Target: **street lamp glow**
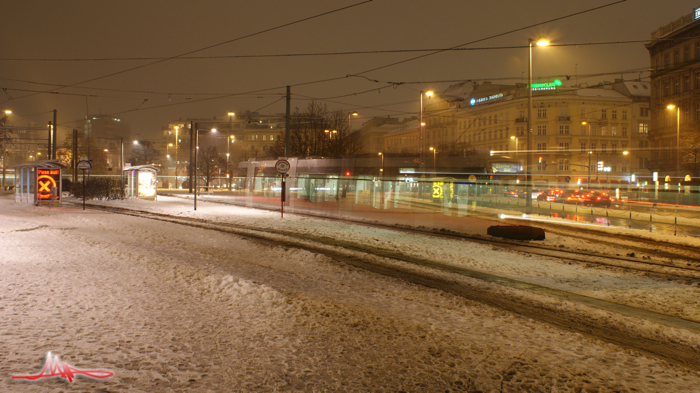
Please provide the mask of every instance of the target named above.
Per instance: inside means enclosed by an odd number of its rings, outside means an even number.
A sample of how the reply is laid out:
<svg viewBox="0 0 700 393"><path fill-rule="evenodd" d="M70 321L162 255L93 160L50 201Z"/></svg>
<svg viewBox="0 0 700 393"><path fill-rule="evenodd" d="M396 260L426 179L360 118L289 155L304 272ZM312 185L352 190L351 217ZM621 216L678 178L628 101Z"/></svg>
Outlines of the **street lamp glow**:
<svg viewBox="0 0 700 393"><path fill-rule="evenodd" d="M675 109L676 107L675 105L671 104L670 104L665 108L670 109Z"/></svg>
<svg viewBox="0 0 700 393"><path fill-rule="evenodd" d="M12 111L10 110L6 110L3 112L7 115L13 114L12 113Z"/></svg>
<svg viewBox="0 0 700 393"><path fill-rule="evenodd" d="M105 152L109 152L109 150L105 148L104 151Z"/></svg>
<svg viewBox="0 0 700 393"><path fill-rule="evenodd" d="M217 130L218 129L214 128L210 131L215 132L217 132Z"/></svg>
<svg viewBox="0 0 700 393"><path fill-rule="evenodd" d="M134 145L138 145L139 144L138 140L134 140L133 143Z"/></svg>
<svg viewBox="0 0 700 393"><path fill-rule="evenodd" d="M431 91L426 91L425 94L426 96L431 97L434 93Z"/></svg>
<svg viewBox="0 0 700 393"><path fill-rule="evenodd" d="M235 116L235 113L233 112L228 112L228 116Z"/></svg>
<svg viewBox="0 0 700 393"><path fill-rule="evenodd" d="M623 155L627 155L630 153L627 151L623 151L622 153Z"/></svg>
<svg viewBox="0 0 700 393"><path fill-rule="evenodd" d="M539 46L548 46L549 44L549 40L545 38L541 37L536 40L536 45Z"/></svg>
<svg viewBox="0 0 700 393"><path fill-rule="evenodd" d="M355 111L354 111L350 114L353 116L359 116L359 114Z"/></svg>

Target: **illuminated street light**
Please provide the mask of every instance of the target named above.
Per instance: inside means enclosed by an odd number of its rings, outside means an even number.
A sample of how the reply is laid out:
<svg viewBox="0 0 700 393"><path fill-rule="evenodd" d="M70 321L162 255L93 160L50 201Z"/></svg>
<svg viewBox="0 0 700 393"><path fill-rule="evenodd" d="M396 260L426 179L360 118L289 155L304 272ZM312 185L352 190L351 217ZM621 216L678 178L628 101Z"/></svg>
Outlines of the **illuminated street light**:
<svg viewBox="0 0 700 393"><path fill-rule="evenodd" d="M527 138L526 173L526 187L527 191L526 204L526 214L532 214L532 170L531 166L532 134L532 44L534 43L538 46L546 46L550 43L545 38L540 38L536 40L528 39L529 58L528 67L528 115Z"/></svg>
<svg viewBox="0 0 700 393"><path fill-rule="evenodd" d="M425 139L424 135L425 133L424 128L425 124L423 120L423 94L430 98L434 93L429 90L427 91L420 91L420 117L419 122L420 126L419 130L420 150L420 164L423 173L425 170L425 159L424 155L425 151Z"/></svg>
<svg viewBox="0 0 700 393"><path fill-rule="evenodd" d="M437 176L436 171L436 154L437 150L433 147L430 147L429 150L432 151L433 151L434 160L433 164L433 171L435 176Z"/></svg>
<svg viewBox="0 0 700 393"><path fill-rule="evenodd" d="M590 185L591 178L590 180L591 175L590 170L591 172L591 157L592 153L591 146L591 125L585 121L582 121L581 124L585 126L586 124L588 127L588 146L587 144L588 150L588 179L587 188L589 191L591 187Z"/></svg>
<svg viewBox="0 0 700 393"><path fill-rule="evenodd" d="M197 175L198 167L199 146L198 142L199 132L208 130L199 130L197 127L197 123L195 123L195 142L196 140L194 171L194 210L197 211L197 205L198 183L198 173ZM214 133L217 132L216 128L209 130Z"/></svg>
<svg viewBox="0 0 700 393"><path fill-rule="evenodd" d="M680 171L680 107L672 104L667 105L667 109L671 110L676 109L676 115L677 141L676 164L676 171L678 176L681 176Z"/></svg>

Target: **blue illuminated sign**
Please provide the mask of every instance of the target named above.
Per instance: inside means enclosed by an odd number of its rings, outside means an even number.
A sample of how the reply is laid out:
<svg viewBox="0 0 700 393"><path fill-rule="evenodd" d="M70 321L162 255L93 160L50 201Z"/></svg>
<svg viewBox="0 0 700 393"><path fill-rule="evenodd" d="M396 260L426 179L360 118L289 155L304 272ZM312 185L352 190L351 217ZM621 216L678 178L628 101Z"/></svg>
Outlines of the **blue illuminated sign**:
<svg viewBox="0 0 700 393"><path fill-rule="evenodd" d="M700 7L699 9L695 9L695 20L700 19Z"/></svg>
<svg viewBox="0 0 700 393"><path fill-rule="evenodd" d="M476 104L485 102L496 99L504 97L503 93L499 93L497 94L477 99L473 98L469 101L472 106Z"/></svg>

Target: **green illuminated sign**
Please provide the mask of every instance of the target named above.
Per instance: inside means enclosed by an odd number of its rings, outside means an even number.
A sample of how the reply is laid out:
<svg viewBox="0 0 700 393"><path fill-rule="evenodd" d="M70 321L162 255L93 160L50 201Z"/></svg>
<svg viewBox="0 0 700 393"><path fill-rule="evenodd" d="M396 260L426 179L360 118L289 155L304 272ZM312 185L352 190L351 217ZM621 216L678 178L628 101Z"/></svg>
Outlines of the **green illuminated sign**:
<svg viewBox="0 0 700 393"><path fill-rule="evenodd" d="M562 82L559 80L554 80L553 82L547 83L535 83L531 85L531 89L534 90L554 90L557 86L561 86Z"/></svg>

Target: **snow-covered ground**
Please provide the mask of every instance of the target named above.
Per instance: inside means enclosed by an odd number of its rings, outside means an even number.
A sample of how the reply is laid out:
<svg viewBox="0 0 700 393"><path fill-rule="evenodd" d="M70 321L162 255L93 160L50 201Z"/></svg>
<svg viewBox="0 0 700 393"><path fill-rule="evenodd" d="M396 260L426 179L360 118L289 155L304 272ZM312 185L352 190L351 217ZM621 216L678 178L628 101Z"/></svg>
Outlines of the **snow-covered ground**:
<svg viewBox="0 0 700 393"><path fill-rule="evenodd" d="M112 391L466 391L591 391L694 392L700 385L699 372L438 291L349 267L309 252L245 240L229 234L79 208L37 208L0 197L0 392L87 390ZM698 286L566 264L551 258L529 257L476 244L292 215L281 220L278 213L201 202L194 213L190 202L160 196L158 202L123 201L107 203L262 228L281 228L315 236L322 235L406 252L463 266L699 320ZM16 381L9 376L39 373L49 350L76 368L112 370L115 376L101 381L77 378L71 386L62 380ZM696 346L700 339L690 332L656 326L670 336ZM582 241L548 235L547 242L573 248L590 246Z"/></svg>

